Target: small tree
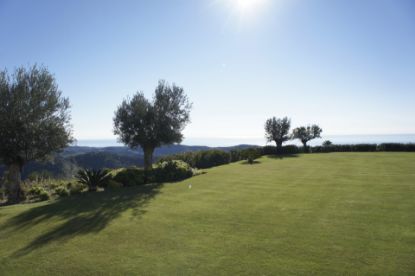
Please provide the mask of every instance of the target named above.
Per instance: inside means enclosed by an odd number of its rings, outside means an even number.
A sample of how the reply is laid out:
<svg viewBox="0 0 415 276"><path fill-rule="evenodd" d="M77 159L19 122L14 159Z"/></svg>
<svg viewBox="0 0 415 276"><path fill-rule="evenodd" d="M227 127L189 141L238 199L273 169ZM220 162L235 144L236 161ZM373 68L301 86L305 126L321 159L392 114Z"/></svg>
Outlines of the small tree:
<svg viewBox="0 0 415 276"><path fill-rule="evenodd" d="M289 132L291 124L291 122L289 118L285 117L281 119L277 119L275 117L268 119L265 124L265 135L268 142L274 141L276 143L277 149L277 153L282 153L282 144L287 141L291 139Z"/></svg>
<svg viewBox="0 0 415 276"><path fill-rule="evenodd" d="M304 147L304 151L307 151L307 142L313 139L317 138L321 138L320 133L321 135L322 129L317 125L313 125L311 126L303 127L299 127L293 130L293 138L295 139L299 139L302 143Z"/></svg>
<svg viewBox="0 0 415 276"><path fill-rule="evenodd" d="M324 147L329 147L333 145L333 143L329 140L327 140L323 142L322 145Z"/></svg>
<svg viewBox="0 0 415 276"><path fill-rule="evenodd" d="M189 115L191 107L187 97L184 92L183 88L173 85L171 86L164 81L159 81L157 88L155 90L155 94L151 102L147 100L142 92L138 92L130 99L124 100L115 113L114 122L114 133L119 136L119 140L131 148L141 147L144 152L144 165L146 172L152 168L152 160L154 149L162 145L176 143L180 143L183 138L182 131L189 120Z"/></svg>
<svg viewBox="0 0 415 276"><path fill-rule="evenodd" d="M71 131L68 99L62 97L54 78L46 68L34 66L28 69L18 68L12 76L8 76L7 71L0 72L0 158L7 167L6 186L9 202L16 202L20 201L21 185L21 174L23 166L29 161L43 159L51 153L59 150L65 147L73 141Z"/></svg>
<svg viewBox="0 0 415 276"><path fill-rule="evenodd" d="M255 163L255 160L261 157L261 154L260 149L256 148L251 148L244 150L244 154L246 157L247 163L251 165Z"/></svg>

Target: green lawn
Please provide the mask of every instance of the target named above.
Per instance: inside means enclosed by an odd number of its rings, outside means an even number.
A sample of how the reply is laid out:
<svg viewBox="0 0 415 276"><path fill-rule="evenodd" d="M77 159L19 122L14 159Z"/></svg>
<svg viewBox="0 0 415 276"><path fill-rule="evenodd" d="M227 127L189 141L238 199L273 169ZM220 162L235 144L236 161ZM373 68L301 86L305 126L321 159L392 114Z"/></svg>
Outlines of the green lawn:
<svg viewBox="0 0 415 276"><path fill-rule="evenodd" d="M237 163L206 170L207 173L179 183L122 189L114 192L101 192L44 203L4 207L0 208L0 275L47 274L117 274L206 275L347 274L391 274L396 275L415 274L415 153L333 153L303 155L281 159L264 157L255 166Z"/></svg>

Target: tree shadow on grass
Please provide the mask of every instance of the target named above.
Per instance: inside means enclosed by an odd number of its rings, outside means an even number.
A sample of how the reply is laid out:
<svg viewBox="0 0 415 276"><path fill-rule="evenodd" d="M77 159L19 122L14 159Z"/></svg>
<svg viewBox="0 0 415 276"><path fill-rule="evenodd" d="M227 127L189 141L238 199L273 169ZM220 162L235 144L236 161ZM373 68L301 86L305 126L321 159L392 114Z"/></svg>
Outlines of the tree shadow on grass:
<svg viewBox="0 0 415 276"><path fill-rule="evenodd" d="M55 218L62 219L64 222L37 237L27 245L13 253L11 257L19 257L28 254L33 251L52 242L64 242L76 236L92 233L97 233L104 229L109 223L119 216L126 210L131 209L134 217L138 217L145 213L145 206L160 192L161 184L154 184L137 187L121 189L117 191L96 193L70 197L65 199L59 200L49 204L30 209L8 220L4 228L0 231L1 235L7 235L6 231L20 231L27 230L41 223L46 223Z"/></svg>
<svg viewBox="0 0 415 276"><path fill-rule="evenodd" d="M268 158L275 159L293 158L299 157L298 154L277 154L275 155L268 155Z"/></svg>
<svg viewBox="0 0 415 276"><path fill-rule="evenodd" d="M255 160L251 163L249 163L248 161L244 161L240 164L245 165L252 165L259 164L262 162Z"/></svg>

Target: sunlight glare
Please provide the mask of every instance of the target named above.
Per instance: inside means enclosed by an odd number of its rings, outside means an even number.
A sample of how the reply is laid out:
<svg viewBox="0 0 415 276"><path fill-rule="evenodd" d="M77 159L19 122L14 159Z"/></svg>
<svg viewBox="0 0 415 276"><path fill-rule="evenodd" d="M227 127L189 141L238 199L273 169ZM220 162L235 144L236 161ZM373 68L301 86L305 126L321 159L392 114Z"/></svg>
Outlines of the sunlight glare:
<svg viewBox="0 0 415 276"><path fill-rule="evenodd" d="M265 4L269 1L267 0L228 0L230 5L231 5L235 12L239 14L239 16L244 17L250 17L258 13L260 9L264 8Z"/></svg>

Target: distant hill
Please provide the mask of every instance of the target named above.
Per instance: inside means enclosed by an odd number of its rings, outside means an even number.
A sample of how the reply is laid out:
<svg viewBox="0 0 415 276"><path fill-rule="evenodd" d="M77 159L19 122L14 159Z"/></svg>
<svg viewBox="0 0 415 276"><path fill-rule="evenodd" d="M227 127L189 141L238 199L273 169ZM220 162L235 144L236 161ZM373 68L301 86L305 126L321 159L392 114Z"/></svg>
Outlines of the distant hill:
<svg viewBox="0 0 415 276"><path fill-rule="evenodd" d="M143 153L142 149L131 149L127 147L93 147L71 146L58 153L51 157L47 161L39 162L31 162L26 165L22 173L22 177L27 178L32 172L39 172L59 178L70 178L81 168L90 168L94 169L127 167L134 166L141 166L144 164ZM229 147L216 147L198 146L176 145L170 145L157 148L154 153L154 160L156 161L162 156L186 152L216 149L227 151L234 149L242 149L252 147L252 145L240 145ZM3 175L5 167L0 165L0 174Z"/></svg>

